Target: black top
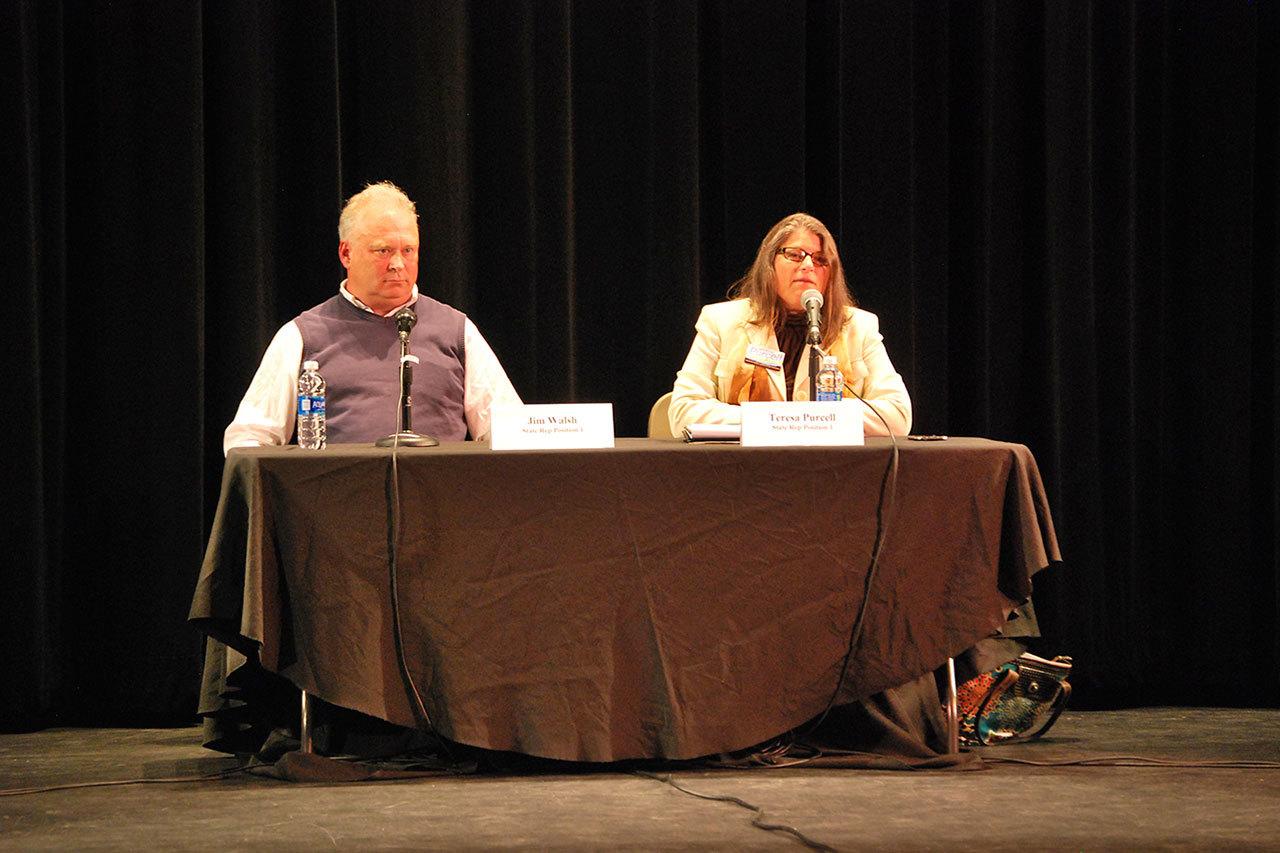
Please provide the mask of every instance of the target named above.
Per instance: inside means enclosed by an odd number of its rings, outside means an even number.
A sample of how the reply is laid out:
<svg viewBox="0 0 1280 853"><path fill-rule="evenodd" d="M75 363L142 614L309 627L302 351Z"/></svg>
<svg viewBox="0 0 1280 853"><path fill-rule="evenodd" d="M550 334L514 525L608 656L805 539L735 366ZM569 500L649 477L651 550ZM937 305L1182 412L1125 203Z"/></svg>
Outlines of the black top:
<svg viewBox="0 0 1280 853"><path fill-rule="evenodd" d="M801 313L787 313L780 315L775 325L775 333L778 343L778 347L784 354L783 366L787 399L793 400L793 387L798 367L807 339L808 327L805 314Z"/></svg>

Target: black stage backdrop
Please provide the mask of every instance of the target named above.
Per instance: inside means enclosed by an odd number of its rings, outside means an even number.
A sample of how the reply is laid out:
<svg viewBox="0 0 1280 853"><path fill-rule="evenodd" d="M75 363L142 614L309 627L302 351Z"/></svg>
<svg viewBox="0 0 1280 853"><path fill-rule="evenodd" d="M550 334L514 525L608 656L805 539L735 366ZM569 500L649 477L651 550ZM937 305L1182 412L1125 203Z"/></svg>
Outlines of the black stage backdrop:
<svg viewBox="0 0 1280 853"><path fill-rule="evenodd" d="M394 179L419 202L424 243L423 288L473 316L527 401L613 401L620 435L641 435L650 403L668 388L690 342L698 306L721 298L772 222L799 208L823 218L837 235L857 299L880 316L889 350L914 396L916 431L986 436L1029 444L1042 465L1067 563L1037 579L1046 651L1075 655L1078 704L1280 704L1277 529L1277 341L1280 227L1280 10L1274 0L1031 2L515 2L93 2L14 0L0 35L4 249L14 287L3 300L8 516L4 527L0 719L6 727L178 721L192 717L200 641L184 623L221 476L221 433L276 327L337 287L336 220L342 200L370 180Z"/></svg>

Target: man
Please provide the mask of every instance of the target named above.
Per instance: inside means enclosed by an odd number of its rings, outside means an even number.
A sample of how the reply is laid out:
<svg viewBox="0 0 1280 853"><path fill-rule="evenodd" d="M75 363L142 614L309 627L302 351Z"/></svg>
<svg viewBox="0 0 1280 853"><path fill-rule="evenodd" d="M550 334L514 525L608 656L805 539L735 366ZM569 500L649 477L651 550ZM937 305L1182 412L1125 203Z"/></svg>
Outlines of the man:
<svg viewBox="0 0 1280 853"><path fill-rule="evenodd" d="M348 274L333 297L285 324L273 338L224 438L224 453L235 447L286 444L293 438L297 381L303 360L316 360L327 385L327 440L334 443L370 442L396 431L399 408L399 340L393 314L409 305L418 316L410 337L410 352L421 360L413 372L414 430L444 440L485 439L490 431L490 405L521 402L498 360L475 326L463 313L417 292L419 237L415 204L390 181L369 185L347 201L339 220L339 258Z"/></svg>

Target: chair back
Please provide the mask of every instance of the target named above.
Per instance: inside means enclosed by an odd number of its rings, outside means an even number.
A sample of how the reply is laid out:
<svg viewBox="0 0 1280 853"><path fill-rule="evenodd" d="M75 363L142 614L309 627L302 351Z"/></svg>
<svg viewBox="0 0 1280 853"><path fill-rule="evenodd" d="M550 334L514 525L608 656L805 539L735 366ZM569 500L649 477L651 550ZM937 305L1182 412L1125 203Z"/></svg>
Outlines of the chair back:
<svg viewBox="0 0 1280 853"><path fill-rule="evenodd" d="M648 430L648 438L673 438L668 417L668 411L673 392L666 392L652 406L649 417Z"/></svg>

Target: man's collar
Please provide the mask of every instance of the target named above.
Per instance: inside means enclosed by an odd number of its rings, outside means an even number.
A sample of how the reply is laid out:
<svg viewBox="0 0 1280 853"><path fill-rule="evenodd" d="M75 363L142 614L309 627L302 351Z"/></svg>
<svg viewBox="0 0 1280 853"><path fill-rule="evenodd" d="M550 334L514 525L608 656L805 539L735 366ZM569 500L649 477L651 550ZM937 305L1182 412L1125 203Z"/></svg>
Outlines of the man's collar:
<svg viewBox="0 0 1280 853"><path fill-rule="evenodd" d="M383 314L373 310L352 294L347 288L347 281L345 278L340 285L340 293L345 299L358 308L362 310L379 316L390 317L397 311L404 307L414 305L418 299L419 293L416 284L413 286L410 297L404 304L395 307Z"/></svg>

